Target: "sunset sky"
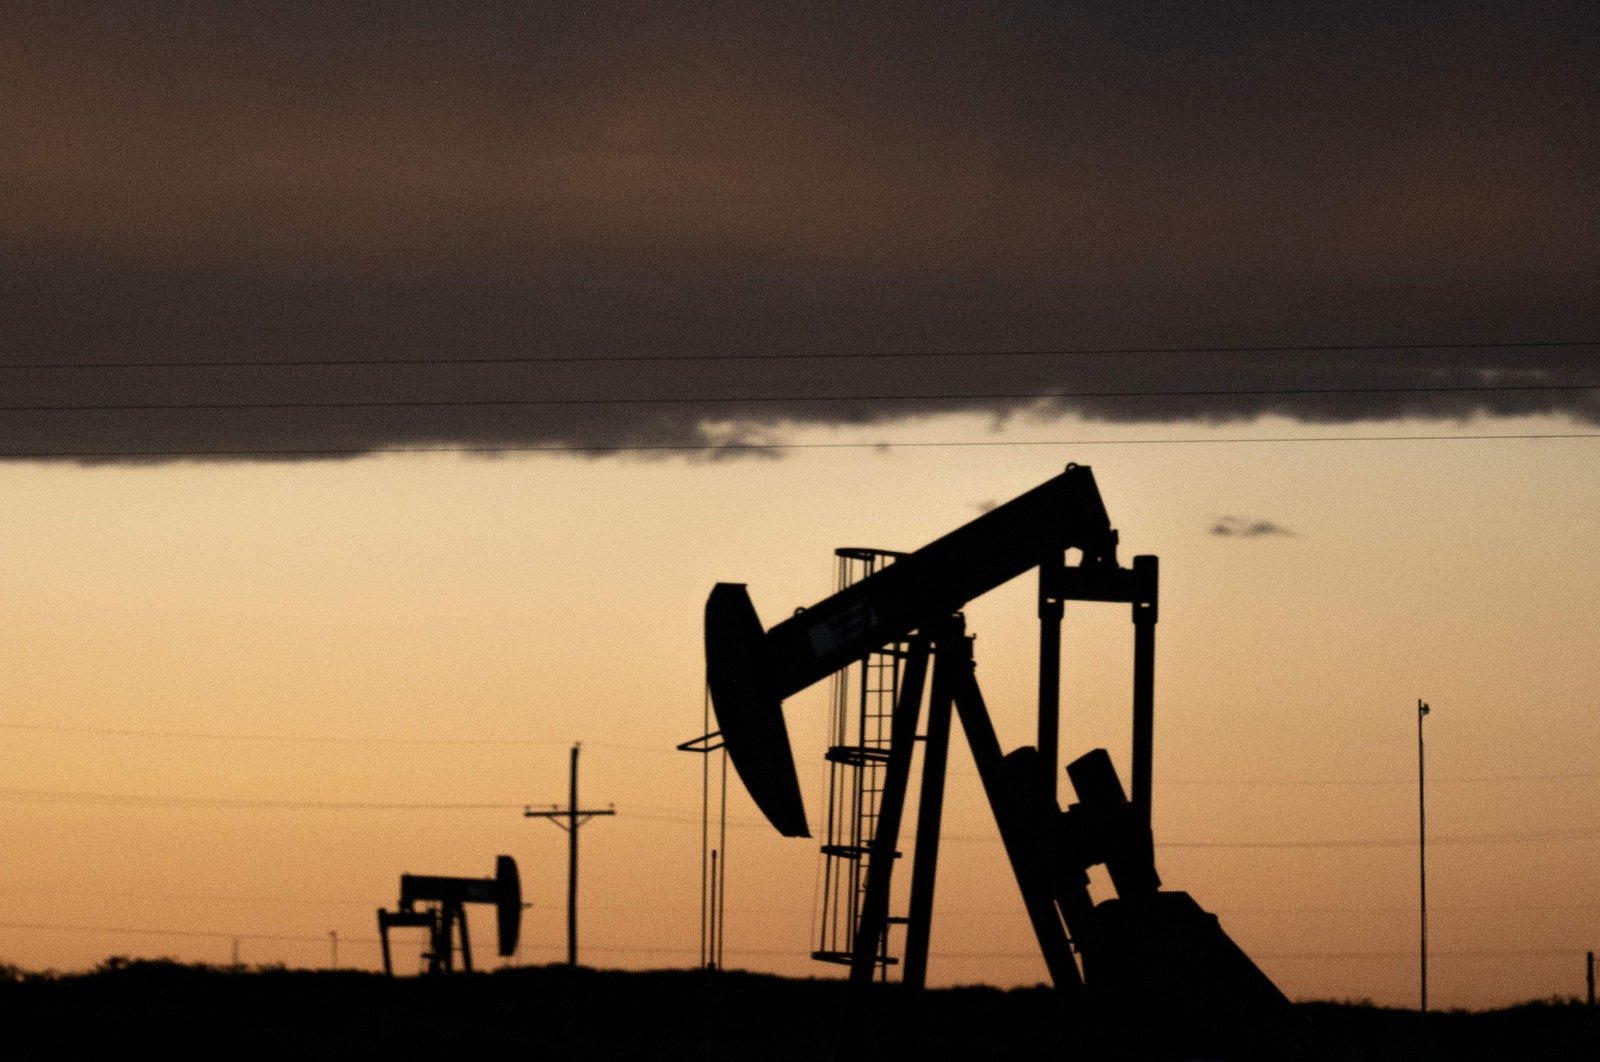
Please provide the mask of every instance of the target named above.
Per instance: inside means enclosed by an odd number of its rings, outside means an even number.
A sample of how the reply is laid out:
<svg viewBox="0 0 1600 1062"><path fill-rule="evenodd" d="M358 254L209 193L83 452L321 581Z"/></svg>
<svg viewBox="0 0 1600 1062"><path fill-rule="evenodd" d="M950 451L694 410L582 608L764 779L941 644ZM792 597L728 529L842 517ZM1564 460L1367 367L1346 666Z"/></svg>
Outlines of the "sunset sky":
<svg viewBox="0 0 1600 1062"><path fill-rule="evenodd" d="M693 964L698 946L700 761L672 748L702 728L701 607L715 581L745 582L768 625L830 592L835 546L913 549L1078 462L1093 467L1126 557L1159 554L1154 818L1161 875L1207 907L1290 996L1416 1005L1416 699L1428 716L1430 1003L1477 1007L1582 991L1583 952L1600 947L1600 742L1596 742L1600 580L1600 199L1600 22L1589 4L1160 8L1078 5L391 4L0 3L0 535L0 963L77 970L115 954L324 965L335 930L342 965L378 965L374 908L394 905L400 872L489 875L498 852L517 857L531 902L521 962L564 955L565 835L520 809L565 801L568 747L583 741L583 802L618 809L583 829L585 961L634 968ZM1029 985L1045 977L964 745L956 739L929 980ZM818 842L778 838L736 786L729 799L728 962L788 974L837 975L811 960ZM1106 746L1126 776L1131 631L1124 606L1068 607L1063 754ZM1006 748L1031 741L1036 638L1030 577L970 607L980 677ZM787 715L813 824L822 817L825 686L791 699ZM491 921L474 916L480 962L492 954Z"/></svg>

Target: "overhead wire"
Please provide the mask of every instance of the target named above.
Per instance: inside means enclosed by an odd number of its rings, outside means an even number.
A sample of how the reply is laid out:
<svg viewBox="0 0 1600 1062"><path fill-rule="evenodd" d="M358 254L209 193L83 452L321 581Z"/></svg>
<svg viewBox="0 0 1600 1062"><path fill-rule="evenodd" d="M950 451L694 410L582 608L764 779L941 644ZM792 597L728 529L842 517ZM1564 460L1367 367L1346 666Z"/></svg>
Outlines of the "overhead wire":
<svg viewBox="0 0 1600 1062"><path fill-rule="evenodd" d="M1151 356L1207 354L1332 353L1561 349L1584 348L1600 345L1600 340L1558 340L1337 344L1219 345L1030 348L978 350L830 351L772 353L542 355L491 355L354 358L210 359L127 360L86 362L21 362L0 365L0 369L25 370L196 368L339 367L518 364L619 364L730 361L899 360L1108 356Z"/></svg>
<svg viewBox="0 0 1600 1062"><path fill-rule="evenodd" d="M182 902L202 902L239 905L337 907L372 909L370 899L349 899L332 896L295 896L228 894L139 890L83 889L0 885L0 895L17 895ZM1229 904L1211 909L1219 913L1277 915L1289 914L1350 915L1413 913L1414 905L1381 904L1361 905L1242 906ZM1579 903L1467 904L1430 904L1430 911L1477 912L1587 911L1600 909L1600 901ZM687 904L585 903L585 910L633 913L684 912ZM767 915L793 913L795 909L778 905L735 905L727 909L741 913ZM993 907L940 906L944 913L971 916L997 914Z"/></svg>
<svg viewBox="0 0 1600 1062"><path fill-rule="evenodd" d="M0 788L0 802L98 805L207 810L316 811L359 811L384 812L403 811L502 812L526 808L526 802L426 802L170 796L121 793L101 793L23 788ZM1157 842L1157 849L1323 849L1409 847L1416 845L1413 837L1385 837L1300 840L1225 840ZM1533 842L1600 835L1600 827L1578 827L1439 836L1431 842L1441 845L1467 845ZM698 826L699 818L691 815L628 810L629 818ZM942 839L952 843L989 843L998 839L988 835L947 832ZM762 822L730 820L729 826L750 829L764 829Z"/></svg>
<svg viewBox="0 0 1600 1062"><path fill-rule="evenodd" d="M213 402L149 402L24 404L0 404L0 412L159 412L244 410L257 411L327 409L551 407L584 406L799 404L874 402L1031 401L1096 398L1267 397L1476 393L1600 391L1600 384L1537 384L1504 384L1266 388L1218 388L1147 390L1090 390L1018 392L951 392L916 394L859 393L828 395L729 395L488 398L292 400Z"/></svg>
<svg viewBox="0 0 1600 1062"><path fill-rule="evenodd" d="M1600 438L1600 432L1512 433L1395 435L1269 436L1021 440L951 440L799 443L749 442L565 445L527 444L472 444L437 446L252 447L202 450L181 448L145 450L60 450L0 451L0 460L56 459L102 461L134 461L158 459L207 459L257 457L298 458L337 457L376 457L410 455L562 454L575 455L606 455L620 453L704 453L727 454L794 451L944 449L1039 447L1305 444L1496 441L1586 440Z"/></svg>
<svg viewBox="0 0 1600 1062"><path fill-rule="evenodd" d="M320 800L265 798L201 797L89 792L7 787L0 789L0 801L35 803L71 803L100 805L225 810L370 811L521 811L527 802L431 802Z"/></svg>
<svg viewBox="0 0 1600 1062"><path fill-rule="evenodd" d="M482 746L570 748L571 741L525 738L454 737L403 737L383 735L276 734L243 732L162 730L142 728L104 727L12 721L0 721L0 730L166 739L297 744L409 746ZM586 745L604 749L664 753L672 749L632 744L585 740Z"/></svg>
<svg viewBox="0 0 1600 1062"><path fill-rule="evenodd" d="M421 366L661 363L891 359L998 359L1100 356L1430 351L1453 352L1589 348L1600 344L1592 339L1330 344L1278 344L1031 348L994 350L826 351L779 353L439 356L420 357L243 359L171 359L162 361L20 362L0 366L0 370ZM0 407L0 413L190 411L698 404L705 405L864 402L1039 401L1095 398L1270 397L1400 394L1570 392L1600 389L1600 384L1494 381L1490 382L1382 387L1230 388L912 394L471 398L224 402L17 403ZM392 454L630 453L767 452L814 449L872 449L976 446L1091 445L1176 445L1188 443L1411 442L1463 439L1571 439L1600 437L1598 432L1457 435L1351 436L1015 441L1011 440L835 443L791 443L740 441L686 443L508 444L427 446L259 447L209 449L91 450L45 449L0 453L0 460L62 459L105 460L341 457Z"/></svg>
<svg viewBox="0 0 1600 1062"><path fill-rule="evenodd" d="M527 746L569 749L571 742L547 739L442 736L438 737L398 737L386 735L275 734L252 732L166 730L145 728L102 727L22 721L0 720L0 730L187 740L204 740L293 744L457 746ZM1415 785L1415 778L1181 778L1159 780L1161 786L1270 787ZM1506 773L1433 777L1429 780L1438 784L1472 784L1523 781L1555 781L1600 779L1600 771ZM672 747L586 740L584 746L614 750L668 754L677 751ZM959 772L974 776L976 772Z"/></svg>
<svg viewBox="0 0 1600 1062"><path fill-rule="evenodd" d="M280 943L327 944L327 936L210 930L189 930L146 927L65 924L33 922L0 922L0 930L146 935L182 938L255 940ZM1558 948L1452 949L1430 952L1432 956L1443 959L1494 957L1558 957L1584 954L1582 945ZM1414 951L1259 951L1252 954L1259 959L1337 959L1360 960L1416 959ZM623 946L585 943L585 951L604 954L636 954L693 955L697 950L691 946L655 945ZM943 958L1037 958L1039 953L1032 951L936 949L932 953ZM798 958L796 951L789 949L733 948L726 952L735 956ZM373 946L382 944L375 938L341 936L338 943ZM533 950L558 952L558 945L533 945Z"/></svg>

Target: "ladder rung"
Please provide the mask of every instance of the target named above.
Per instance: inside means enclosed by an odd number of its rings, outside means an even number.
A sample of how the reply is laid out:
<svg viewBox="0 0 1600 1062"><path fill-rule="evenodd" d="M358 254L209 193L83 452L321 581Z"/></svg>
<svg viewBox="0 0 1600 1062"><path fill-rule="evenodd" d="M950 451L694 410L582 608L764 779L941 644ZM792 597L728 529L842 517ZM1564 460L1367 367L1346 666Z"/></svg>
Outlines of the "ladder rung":
<svg viewBox="0 0 1600 1062"><path fill-rule="evenodd" d="M870 850L869 846L863 845L840 845L828 844L821 847L822 853L826 855L853 860L867 855Z"/></svg>
<svg viewBox="0 0 1600 1062"><path fill-rule="evenodd" d="M860 767L878 762L886 762L889 757L888 749L864 745L833 746L826 752L826 759L831 762Z"/></svg>

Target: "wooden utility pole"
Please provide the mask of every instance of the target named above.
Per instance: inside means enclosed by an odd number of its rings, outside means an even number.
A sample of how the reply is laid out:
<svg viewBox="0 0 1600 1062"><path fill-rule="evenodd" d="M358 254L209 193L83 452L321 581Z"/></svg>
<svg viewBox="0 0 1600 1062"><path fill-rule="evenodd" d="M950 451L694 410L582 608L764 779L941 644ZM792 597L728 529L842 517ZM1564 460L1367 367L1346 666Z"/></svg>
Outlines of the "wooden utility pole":
<svg viewBox="0 0 1600 1062"><path fill-rule="evenodd" d="M568 966L578 965L577 955L578 828L593 817L615 815L614 808L580 810L578 800L578 765L580 745L575 743L571 750L568 806L564 809L553 806L548 810L525 809L524 816L550 819L569 833L569 847L567 933Z"/></svg>

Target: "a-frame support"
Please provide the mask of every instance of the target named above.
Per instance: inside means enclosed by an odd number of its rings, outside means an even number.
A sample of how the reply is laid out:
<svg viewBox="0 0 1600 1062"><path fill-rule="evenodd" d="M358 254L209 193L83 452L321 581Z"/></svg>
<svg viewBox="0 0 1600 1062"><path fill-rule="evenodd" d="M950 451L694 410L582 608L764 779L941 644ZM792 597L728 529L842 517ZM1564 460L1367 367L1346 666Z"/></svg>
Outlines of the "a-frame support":
<svg viewBox="0 0 1600 1062"><path fill-rule="evenodd" d="M1049 867L1043 862L1042 819L1028 810L1038 804L1036 789L1005 771L999 743L975 677L971 648L961 617L955 615L935 633L933 695L930 707L929 753L924 760L916 858L913 865L904 983L921 988L925 979L951 709L959 717L1052 980L1061 988L1080 987L1082 982L1055 901ZM888 900L910 770L910 761L930 651L927 637L913 640L901 696L895 707L890 750L877 832L872 843L865 902L855 942L850 982L869 984L878 968L888 926Z"/></svg>
<svg viewBox="0 0 1600 1062"><path fill-rule="evenodd" d="M1059 554L1040 564L1039 603L1040 633L1038 755L1027 757L1037 772L1032 780L1016 778L1002 767L1002 753L974 674L970 640L958 613L936 631L920 634L910 642L904 680L891 723L891 740L876 832L871 843L864 902L852 950L851 983L870 983L886 956L889 900L927 671L932 660L933 675L926 730L902 982L913 987L925 986L952 708L960 718L1050 975L1059 988L1081 987L1082 980L1058 909L1051 869L1040 861L1049 847L1040 836L1048 810L1060 811L1056 800L1059 753L1062 620L1065 600L1129 602L1134 626L1131 801L1148 829L1152 789L1154 636L1158 613L1158 558L1137 555L1128 569L1107 558L1068 568Z"/></svg>

